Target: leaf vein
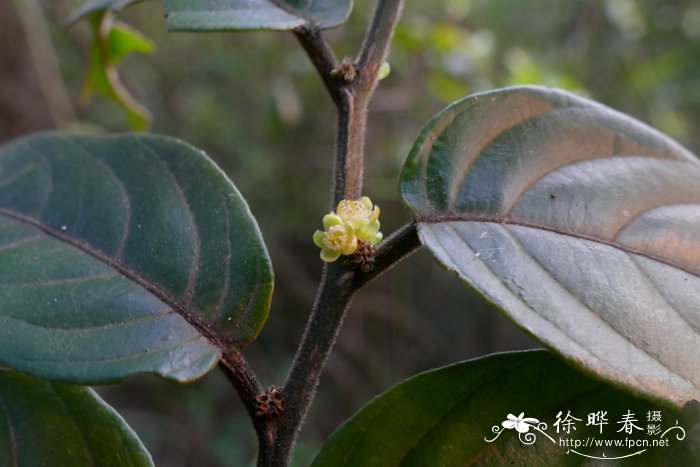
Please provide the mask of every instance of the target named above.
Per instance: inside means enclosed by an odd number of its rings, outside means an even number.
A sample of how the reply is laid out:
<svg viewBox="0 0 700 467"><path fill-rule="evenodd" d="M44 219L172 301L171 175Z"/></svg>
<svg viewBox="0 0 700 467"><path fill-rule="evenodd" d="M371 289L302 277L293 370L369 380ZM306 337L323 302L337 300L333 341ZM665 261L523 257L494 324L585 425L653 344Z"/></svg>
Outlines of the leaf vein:
<svg viewBox="0 0 700 467"><path fill-rule="evenodd" d="M614 371L614 369L583 345L570 336L556 323L541 314L528 303L518 297L507 287L504 288L523 305L538 317L545 321L563 335L569 337L579 350L587 354L609 370ZM540 263L533 259L542 270L551 277L553 278L557 286L561 287L562 291L568 294L575 300L580 302L578 298L556 281L551 272L545 268ZM464 243L470 250L474 251L469 243L455 230L453 226L448 225L448 227L458 239ZM487 262L482 262L485 268L501 283L501 277L489 266ZM529 255L529 251L525 249L521 243L509 232L504 228L505 233L511 237L515 243ZM598 316L594 316L598 319L605 325L609 327L609 324L602 320ZM445 250L444 245L442 250Z"/></svg>
<svg viewBox="0 0 700 467"><path fill-rule="evenodd" d="M684 203L662 204L651 206L632 217L625 223L620 226L612 235L613 240L618 240L624 230L645 215L651 212L651 211L666 207L677 206L687 206L689 207L696 206L700 208L700 203L690 202L692 203Z"/></svg>
<svg viewBox="0 0 700 467"><path fill-rule="evenodd" d="M43 324L33 322L27 319L9 315L0 315L0 320L5 319L25 324L37 328L54 331L64 331L74 333L88 333L100 330L126 328L147 323L151 321L155 321L173 312L170 310L163 312L158 312L141 317L128 320L97 325L84 327L68 327L50 326Z"/></svg>
<svg viewBox="0 0 700 467"><path fill-rule="evenodd" d="M103 160L95 155L84 147L78 142L61 135L60 137L61 141L74 147L79 150L85 155L95 161L106 173L115 182L120 194L120 201L124 209L126 218L124 222L122 231L115 255L118 259L122 257L129 235L132 219L132 212L131 199L122 180L117 175L111 167Z"/></svg>
<svg viewBox="0 0 700 467"><path fill-rule="evenodd" d="M68 358L64 355L60 356L60 358L54 360L48 359L24 359L28 362L56 362L76 364L102 362L100 363L116 362L120 362L137 359L147 355L163 352L182 347L187 344L203 337L200 335L194 335L186 339L182 339L170 344L144 350L140 352L132 353L128 355L122 355L103 358L81 359Z"/></svg>
<svg viewBox="0 0 700 467"><path fill-rule="evenodd" d="M166 175L173 185L189 219L191 229L194 234L194 248L192 262L188 279L187 287L183 295L184 303L184 307L189 308L192 301L195 286L199 275L201 264L201 237L195 217L188 199L183 188L166 162L161 158L159 154L155 151L141 139L137 139L138 143L156 159L162 166Z"/></svg>
<svg viewBox="0 0 700 467"><path fill-rule="evenodd" d="M229 208L226 202L223 202L224 214L226 225L226 258L224 274L224 281L222 289L216 305L216 310L220 321L223 320L224 307L230 288L230 273L232 256L231 245L231 236L230 213Z"/></svg>
<svg viewBox="0 0 700 467"><path fill-rule="evenodd" d="M416 219L418 223L430 224L434 224L454 222L472 222L491 223L506 226L517 226L550 232L578 239L591 241L617 249L624 252L641 256L673 267L688 273L696 277L700 277L700 270L696 271L675 262L667 258L661 257L652 253L597 236L585 234L548 225L535 222L498 215L477 214L467 213L462 213L458 214L444 214L428 216L423 216Z"/></svg>
<svg viewBox="0 0 700 467"><path fill-rule="evenodd" d="M683 314L667 297L660 289L656 282L642 266L638 263L639 259L632 255L628 255L638 271L657 292L664 301L695 334L700 334L700 329L688 320Z"/></svg>
<svg viewBox="0 0 700 467"><path fill-rule="evenodd" d="M532 254L509 230L504 228L506 233L529 257L540 269L551 277L555 284L577 301L586 309L590 312L591 317L593 317L615 334L627 341L633 347L648 357L653 361L658 363L670 373L691 385L692 387L697 388L698 386L684 375L679 373L675 370L668 367L666 362L662 361L659 356L650 353L631 340L630 336L621 333L609 323L603 319L592 309L578 298L576 294L560 283L551 271L547 268L537 259ZM642 387L647 386L636 374L627 375L634 379ZM562 331L554 322L543 316L543 318ZM588 351L589 354L603 363L602 359L592 354ZM570 340L575 341L570 333L565 333ZM614 373L618 370L607 365ZM524 304L529 307L527 303ZM532 310L537 313L534 309Z"/></svg>
<svg viewBox="0 0 700 467"><path fill-rule="evenodd" d="M33 235L16 240L9 243L4 244L0 245L0 253L2 252L9 251L33 242L43 238L43 236L37 233Z"/></svg>
<svg viewBox="0 0 700 467"><path fill-rule="evenodd" d="M421 440L425 438L446 416L454 411L454 407L461 403L480 389L488 385L493 381L510 372L523 366L527 361L533 359L530 357L514 364L480 381L476 386L470 387L469 391L462 394L450 404L448 408L443 411L434 421L412 444L403 454L397 463L400 465L405 458L416 449Z"/></svg>
<svg viewBox="0 0 700 467"><path fill-rule="evenodd" d="M81 440L84 447L84 454L87 461L87 465L94 467L95 465L93 455L87 440L70 407L63 398L56 390L52 383L46 383L51 392L55 395L58 402L65 410L72 425L74 426L78 436Z"/></svg>
<svg viewBox="0 0 700 467"><path fill-rule="evenodd" d="M107 273L88 276L83 276L71 278L64 278L39 281L19 282L0 282L0 287L10 287L14 288L25 287L39 287L81 283L96 280L103 280L121 277L121 275L115 271Z"/></svg>
<svg viewBox="0 0 700 467"><path fill-rule="evenodd" d="M46 169L48 175L47 180L48 186L42 191L43 199L39 205L37 212L37 216L40 216L49 202L53 191L53 187L54 183L53 179L54 175L52 166L49 159L43 153L36 150L28 140L25 144L29 151L37 155Z"/></svg>
<svg viewBox="0 0 700 467"><path fill-rule="evenodd" d="M213 345L222 350L228 349L230 344L225 337L220 336L205 323L200 320L191 310L158 286L145 278L137 272L118 260L107 255L101 251L78 239L69 236L62 232L56 230L36 219L0 206L0 213L14 220L34 226L48 235L72 246L78 249L111 267L128 279L141 286L179 314L191 325L196 329Z"/></svg>
<svg viewBox="0 0 700 467"><path fill-rule="evenodd" d="M0 181L0 188L3 188L11 184L16 180L27 174L39 169L39 164L29 164L20 170L11 174L10 176Z"/></svg>

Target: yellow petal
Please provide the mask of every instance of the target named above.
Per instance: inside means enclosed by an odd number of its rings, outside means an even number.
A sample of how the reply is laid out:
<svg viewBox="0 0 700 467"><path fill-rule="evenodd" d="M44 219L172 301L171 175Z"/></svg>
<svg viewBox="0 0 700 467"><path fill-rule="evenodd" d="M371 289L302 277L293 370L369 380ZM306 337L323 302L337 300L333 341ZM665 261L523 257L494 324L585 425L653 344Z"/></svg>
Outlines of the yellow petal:
<svg viewBox="0 0 700 467"><path fill-rule="evenodd" d="M323 247L320 253L320 258L325 262L332 262L336 260L337 260L341 253L340 251L328 249Z"/></svg>
<svg viewBox="0 0 700 467"><path fill-rule="evenodd" d="M342 253L347 256L353 254L357 249L358 242L357 237L353 235L350 240L344 247Z"/></svg>
<svg viewBox="0 0 700 467"><path fill-rule="evenodd" d="M348 200L342 199L338 204L336 208L336 212L339 213L343 212L346 209L349 202Z"/></svg>
<svg viewBox="0 0 700 467"><path fill-rule="evenodd" d="M377 221L380 215L380 209L378 206L374 206L374 208L371 212L369 217L368 220L371 223Z"/></svg>
<svg viewBox="0 0 700 467"><path fill-rule="evenodd" d="M324 244L323 241L325 236L325 232L320 230L315 230L317 231L313 234L313 238L314 244L318 247L323 248Z"/></svg>
<svg viewBox="0 0 700 467"><path fill-rule="evenodd" d="M372 206L373 204L370 198L366 196L362 196L359 201L366 207L368 211L371 211L372 210Z"/></svg>
<svg viewBox="0 0 700 467"><path fill-rule="evenodd" d="M327 230L331 227L335 225L338 225L343 223L343 221L337 214L333 213L328 213L330 214L325 215L323 219L323 225L325 230Z"/></svg>
<svg viewBox="0 0 700 467"><path fill-rule="evenodd" d="M357 237L363 240L368 241L372 241L372 240L379 229L380 225L379 220L372 223L363 227L357 231Z"/></svg>
<svg viewBox="0 0 700 467"><path fill-rule="evenodd" d="M369 219L365 218L360 218L362 219L355 219L350 222L350 225L356 230L362 229L362 228L366 227L369 223Z"/></svg>

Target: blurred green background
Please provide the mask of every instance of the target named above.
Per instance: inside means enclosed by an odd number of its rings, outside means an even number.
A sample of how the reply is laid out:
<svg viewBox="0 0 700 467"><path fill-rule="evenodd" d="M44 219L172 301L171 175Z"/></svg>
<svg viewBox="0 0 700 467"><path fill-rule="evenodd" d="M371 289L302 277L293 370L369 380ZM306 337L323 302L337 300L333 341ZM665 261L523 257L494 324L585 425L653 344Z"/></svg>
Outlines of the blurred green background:
<svg viewBox="0 0 700 467"><path fill-rule="evenodd" d="M371 107L365 192L382 208L383 231L386 235L411 219L397 195L397 177L403 161L422 125L449 102L471 93L514 84L539 84L564 88L595 99L650 123L698 153L700 148L700 7L698 0L425 0L407 2L390 57L392 72L379 86ZM148 0L127 9L118 17L151 37L159 47L152 56L131 56L120 66L123 81L136 97L154 113L153 132L176 136L206 150L228 173L248 201L259 222L272 257L276 275L276 289L269 321L259 338L245 352L265 386L282 383L312 303L322 267L310 238L328 208L335 111L309 62L290 33L166 33L161 2ZM296 465L307 465L327 436L366 401L404 378L433 367L493 352L534 347L538 345L450 274L446 274L421 250L374 283L356 298L328 365L297 450ZM12 0L0 2L0 141L45 128L90 127L107 131L128 131L125 114L115 105L98 97L88 105L78 105L91 34L85 23L66 29L63 23L79 0ZM100 388L101 394L118 409L141 436L160 467L251 465L257 451L252 428L233 392L217 370L200 381L183 386L148 376L134 377L122 385ZM325 33L339 58L356 53L375 2L358 0L348 25Z"/></svg>

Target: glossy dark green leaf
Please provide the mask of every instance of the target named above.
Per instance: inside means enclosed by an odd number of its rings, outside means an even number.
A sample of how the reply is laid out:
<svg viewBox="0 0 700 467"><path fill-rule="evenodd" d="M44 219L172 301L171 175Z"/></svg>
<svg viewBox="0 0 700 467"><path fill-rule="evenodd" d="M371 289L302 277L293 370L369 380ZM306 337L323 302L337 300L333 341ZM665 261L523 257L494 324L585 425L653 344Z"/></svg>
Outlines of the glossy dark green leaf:
<svg viewBox="0 0 700 467"><path fill-rule="evenodd" d="M110 381L137 372L151 372L179 380L188 380L201 376L216 363L222 352L247 345L259 332L267 316L272 286L272 273L267 253L257 226L244 200L219 168L202 152L177 140L154 136L85 136L49 133L21 139L0 147L0 360L13 368L42 377L81 382Z"/></svg>
<svg viewBox="0 0 700 467"><path fill-rule="evenodd" d="M345 22L352 8L352 0L201 0L197 1L187 0L165 0L167 22L170 30L211 31L234 30L289 30L313 23L322 28L332 28Z"/></svg>
<svg viewBox="0 0 700 467"><path fill-rule="evenodd" d="M51 383L8 370L0 370L0 465L28 467L50 466L73 467L95 466L106 467L132 467L153 465L150 455L126 422L92 390L88 388L58 383Z"/></svg>
<svg viewBox="0 0 700 467"><path fill-rule="evenodd" d="M539 350L496 355L456 364L423 373L407 380L374 399L340 427L329 439L314 462L315 467L357 466L361 467L416 466L434 465L443 467L473 465L486 466L568 466L593 465L589 456L600 458L625 457L611 465L657 466L666 465L700 465L700 433L697 429L700 417L695 403L681 414L675 409L654 404L588 377L568 366L548 352ZM501 423L522 414L521 418L532 418L528 432L520 434L514 427L504 427ZM651 446L605 447L604 440L622 440L627 438L641 445L646 440ZM623 421L629 410L636 422L631 434L625 433ZM608 424L589 424L589 414L607 412L597 420ZM668 439L666 447L652 446L652 440ZM579 420L571 419L569 433L565 432L567 413ZM575 440L583 444L588 440L588 446L574 446ZM655 425L654 434L648 432L649 425ZM598 448L593 439L604 445Z"/></svg>
<svg viewBox="0 0 700 467"><path fill-rule="evenodd" d="M601 376L680 405L700 396L700 217L700 161L680 145L638 121L596 103L561 91L537 87L517 87L471 96L448 107L428 124L417 140L401 175L401 192L418 221L421 240L447 269L457 273L531 334L572 361Z"/></svg>

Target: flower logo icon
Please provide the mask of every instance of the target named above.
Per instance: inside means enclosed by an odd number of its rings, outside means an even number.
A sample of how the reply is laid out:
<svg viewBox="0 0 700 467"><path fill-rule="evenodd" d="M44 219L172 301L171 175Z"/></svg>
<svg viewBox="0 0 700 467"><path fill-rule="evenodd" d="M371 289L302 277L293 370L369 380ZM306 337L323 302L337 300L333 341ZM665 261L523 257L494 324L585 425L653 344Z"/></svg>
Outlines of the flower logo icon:
<svg viewBox="0 0 700 467"><path fill-rule="evenodd" d="M507 420L502 422L502 426L507 429L515 429L520 433L527 433L531 427L536 427L540 420L533 418L524 418L524 411L517 416L517 417L512 414L507 414Z"/></svg>
<svg viewBox="0 0 700 467"><path fill-rule="evenodd" d="M494 442L504 431L516 429L518 437L523 444L530 445L535 443L538 435L532 431L536 431L547 437L551 442L556 443L556 441L543 430L547 430L547 424L535 418L525 417L522 411L517 417L512 414L508 414L505 420L500 425L493 425L491 431L496 434L492 439L484 438L486 442Z"/></svg>

